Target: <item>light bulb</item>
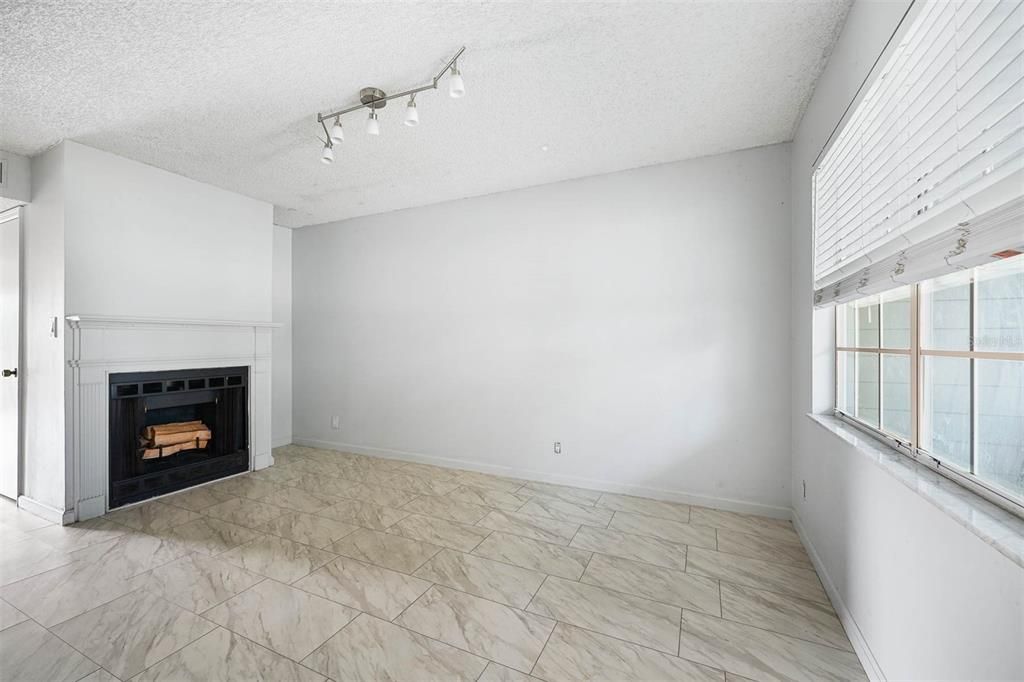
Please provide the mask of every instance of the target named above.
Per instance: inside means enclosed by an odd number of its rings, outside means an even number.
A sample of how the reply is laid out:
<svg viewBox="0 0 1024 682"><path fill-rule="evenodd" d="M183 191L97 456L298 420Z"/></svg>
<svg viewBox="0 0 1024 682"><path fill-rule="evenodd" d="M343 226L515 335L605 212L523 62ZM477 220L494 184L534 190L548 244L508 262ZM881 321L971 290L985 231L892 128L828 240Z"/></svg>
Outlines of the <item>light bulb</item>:
<svg viewBox="0 0 1024 682"><path fill-rule="evenodd" d="M322 153L321 158L321 162L326 165L328 165L332 163L334 159L333 150L330 144L325 144Z"/></svg>
<svg viewBox="0 0 1024 682"><path fill-rule="evenodd" d="M336 118L334 123L330 130L330 138L333 143L344 142L344 132L339 118Z"/></svg>
<svg viewBox="0 0 1024 682"><path fill-rule="evenodd" d="M414 99L410 99L407 105L404 121L405 125L412 127L417 126L419 121L417 107Z"/></svg>
<svg viewBox="0 0 1024 682"><path fill-rule="evenodd" d="M366 131L368 135L378 136L380 133L380 129L377 115L375 111L371 110L366 125Z"/></svg>
<svg viewBox="0 0 1024 682"><path fill-rule="evenodd" d="M449 93L452 98L460 98L464 96L465 92L465 85L460 71L457 66L452 66L451 75L449 79Z"/></svg>

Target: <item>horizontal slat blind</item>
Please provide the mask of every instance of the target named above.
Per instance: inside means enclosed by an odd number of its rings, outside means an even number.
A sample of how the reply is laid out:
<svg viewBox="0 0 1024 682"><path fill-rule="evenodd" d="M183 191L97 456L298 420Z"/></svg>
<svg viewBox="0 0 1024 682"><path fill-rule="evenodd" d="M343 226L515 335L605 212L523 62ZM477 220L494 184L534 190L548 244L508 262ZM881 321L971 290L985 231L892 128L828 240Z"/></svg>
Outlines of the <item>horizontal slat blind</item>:
<svg viewBox="0 0 1024 682"><path fill-rule="evenodd" d="M817 291L855 276L862 280L867 267L906 253L913 246L943 235L1024 194L1024 2L1018 0L954 2L917 0L925 3L814 172L814 278ZM876 266L866 275L877 278L882 274Z"/></svg>

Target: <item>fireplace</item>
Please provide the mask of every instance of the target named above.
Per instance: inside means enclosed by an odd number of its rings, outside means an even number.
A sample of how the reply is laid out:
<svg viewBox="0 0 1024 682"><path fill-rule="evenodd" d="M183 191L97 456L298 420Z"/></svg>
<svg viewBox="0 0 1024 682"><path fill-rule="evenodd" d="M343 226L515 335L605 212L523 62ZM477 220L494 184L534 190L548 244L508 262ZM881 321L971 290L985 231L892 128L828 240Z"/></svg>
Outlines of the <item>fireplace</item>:
<svg viewBox="0 0 1024 682"><path fill-rule="evenodd" d="M244 471L249 470L248 415L248 367L228 367L224 368L111 374L109 381L109 489L108 505L111 509Z"/></svg>

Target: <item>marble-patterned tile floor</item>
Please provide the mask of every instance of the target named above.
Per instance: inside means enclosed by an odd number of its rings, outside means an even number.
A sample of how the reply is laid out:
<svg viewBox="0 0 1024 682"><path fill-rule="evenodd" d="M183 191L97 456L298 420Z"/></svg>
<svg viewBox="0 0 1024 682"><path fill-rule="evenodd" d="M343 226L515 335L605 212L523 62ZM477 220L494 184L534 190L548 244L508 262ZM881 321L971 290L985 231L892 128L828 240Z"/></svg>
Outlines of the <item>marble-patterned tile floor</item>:
<svg viewBox="0 0 1024 682"><path fill-rule="evenodd" d="M798 537L788 521L466 471L296 446L275 449L274 467L210 484L62 529L0 502L0 678L5 682L70 680L483 680L864 680L863 670Z"/></svg>

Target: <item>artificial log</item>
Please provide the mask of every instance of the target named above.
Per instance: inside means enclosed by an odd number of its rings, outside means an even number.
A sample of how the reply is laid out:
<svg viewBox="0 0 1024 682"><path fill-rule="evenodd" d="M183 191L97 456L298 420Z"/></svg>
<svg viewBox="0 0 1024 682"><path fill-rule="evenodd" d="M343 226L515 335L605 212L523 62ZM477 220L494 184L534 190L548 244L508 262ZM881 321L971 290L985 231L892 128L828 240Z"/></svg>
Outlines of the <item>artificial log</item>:
<svg viewBox="0 0 1024 682"><path fill-rule="evenodd" d="M151 459L169 456L184 450L197 449L205 449L208 444L208 440L195 440L188 443L181 443L162 447L146 448L141 450L142 459Z"/></svg>
<svg viewBox="0 0 1024 682"><path fill-rule="evenodd" d="M190 431L207 428L203 422L198 420L192 421L178 422L144 427L144 437L150 440L154 439L159 434L176 433L186 431Z"/></svg>
<svg viewBox="0 0 1024 682"><path fill-rule="evenodd" d="M210 430L204 427L193 430L159 434L148 440L147 444L154 447L167 446L176 444L193 442L198 439L207 441L212 438L212 434Z"/></svg>

